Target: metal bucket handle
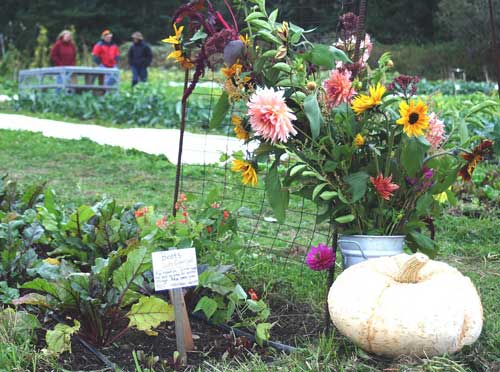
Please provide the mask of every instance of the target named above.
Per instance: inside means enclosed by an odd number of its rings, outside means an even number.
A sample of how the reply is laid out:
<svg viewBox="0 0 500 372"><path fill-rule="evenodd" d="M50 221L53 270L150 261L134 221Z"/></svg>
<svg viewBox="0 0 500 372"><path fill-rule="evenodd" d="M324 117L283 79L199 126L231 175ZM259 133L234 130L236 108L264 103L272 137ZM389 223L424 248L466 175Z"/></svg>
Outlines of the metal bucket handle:
<svg viewBox="0 0 500 372"><path fill-rule="evenodd" d="M342 240L342 239L337 242L338 243L350 243L356 245L358 249L361 253L362 257L366 260L368 260L368 256L367 258L363 251L360 244L358 242L350 240ZM344 265L345 266L347 265L346 261L346 257L343 257Z"/></svg>

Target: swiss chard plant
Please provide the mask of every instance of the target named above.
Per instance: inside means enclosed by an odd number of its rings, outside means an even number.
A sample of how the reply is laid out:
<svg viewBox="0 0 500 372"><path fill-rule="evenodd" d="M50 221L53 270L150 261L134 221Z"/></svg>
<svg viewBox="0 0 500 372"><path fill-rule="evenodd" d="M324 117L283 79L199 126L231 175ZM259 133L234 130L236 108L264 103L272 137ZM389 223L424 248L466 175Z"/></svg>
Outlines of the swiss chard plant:
<svg viewBox="0 0 500 372"><path fill-rule="evenodd" d="M150 295L150 291L143 275L151 268L151 254L153 247L131 243L130 245L113 252L106 258L98 257L88 273L76 270L75 266L63 260L55 263L56 269L49 274L42 272L40 277L23 284L21 288L33 291L15 301L15 305L28 304L37 306L45 312L47 309L80 321L79 335L96 346L108 345L121 337L132 328L154 334L153 328L165 321L172 321L174 317L173 307L161 298Z"/></svg>
<svg viewBox="0 0 500 372"><path fill-rule="evenodd" d="M65 210L47 198L44 204L38 208L38 220L47 232L47 244L55 248L47 254L56 257L70 259L84 270L95 264L96 260L101 257L107 257L110 253L126 246L129 242L138 240L139 229L136 223L132 209L124 209L118 206L114 200L105 198L91 206L82 205L68 214Z"/></svg>
<svg viewBox="0 0 500 372"><path fill-rule="evenodd" d="M30 270L39 262L35 248L44 235L44 230L36 219L36 208L43 198L43 191L44 185L38 185L27 188L22 194L18 189L16 183L3 176L0 180L0 302L9 303L18 296L17 284L29 279L31 274Z"/></svg>

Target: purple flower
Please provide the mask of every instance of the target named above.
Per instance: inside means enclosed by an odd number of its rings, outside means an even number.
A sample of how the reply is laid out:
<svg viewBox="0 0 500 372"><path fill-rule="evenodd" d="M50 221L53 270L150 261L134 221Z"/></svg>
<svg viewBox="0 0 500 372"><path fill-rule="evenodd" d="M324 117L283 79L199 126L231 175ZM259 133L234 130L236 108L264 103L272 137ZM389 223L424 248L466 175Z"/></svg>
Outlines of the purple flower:
<svg viewBox="0 0 500 372"><path fill-rule="evenodd" d="M336 257L333 248L326 245L320 243L317 247L312 246L306 257L306 263L311 270L318 271L326 270L330 268L334 265Z"/></svg>
<svg viewBox="0 0 500 372"><path fill-rule="evenodd" d="M433 174L433 169L425 167L423 169L423 174L426 179L430 179L432 178L434 173Z"/></svg>

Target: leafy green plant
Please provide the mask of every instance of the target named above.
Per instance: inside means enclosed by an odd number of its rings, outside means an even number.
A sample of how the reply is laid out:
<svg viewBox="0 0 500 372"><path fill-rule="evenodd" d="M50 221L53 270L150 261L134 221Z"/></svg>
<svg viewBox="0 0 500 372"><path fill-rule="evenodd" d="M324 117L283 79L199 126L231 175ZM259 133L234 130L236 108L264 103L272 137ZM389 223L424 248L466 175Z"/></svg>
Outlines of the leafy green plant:
<svg viewBox="0 0 500 372"><path fill-rule="evenodd" d="M57 266L57 272L52 272L50 276L38 278L23 284L20 288L32 290L44 295L29 293L15 301L15 304L29 304L37 306L42 310L47 308L79 320L81 324L79 334L88 341L99 346L108 345L121 337L132 328L147 332L153 332L152 328L158 326L161 322L173 320L173 307L160 298L149 295L150 290L143 275L147 271L151 269L151 254L153 250L150 246L144 245L138 246L133 243L127 247L113 252L106 258L97 258L95 264L90 268L90 272L83 272L75 270L74 266L63 260Z"/></svg>
<svg viewBox="0 0 500 372"><path fill-rule="evenodd" d="M45 243L56 248L48 252L49 255L67 259L71 258L73 263L77 264L83 269L87 269L94 264L97 258L106 257L112 252L126 246L127 242L139 239L139 230L134 218L133 209L125 209L118 206L114 200L105 198L96 203L92 206L82 205L69 213L63 208L57 205L52 196L47 195L43 206L39 206L37 218L47 232Z"/></svg>
<svg viewBox="0 0 500 372"><path fill-rule="evenodd" d="M36 219L36 208L43 196L43 185L29 187L22 193L18 191L16 183L3 176L0 180L0 302L9 303L19 294L16 288L17 284L25 281L33 274L29 271L38 263L38 256L35 250L36 246L42 239L44 231Z"/></svg>
<svg viewBox="0 0 500 372"><path fill-rule="evenodd" d="M235 327L241 327L248 328L255 331L255 337L257 342L261 347L270 337L270 330L273 325L267 322L270 314L270 309L263 299L259 299L256 293L252 290L248 293L238 284L233 281L224 271L228 268L220 267L210 267L202 273L199 278L199 285L197 290L205 294L199 299L195 308L194 312L202 311L208 319L217 324L222 323L230 323Z"/></svg>

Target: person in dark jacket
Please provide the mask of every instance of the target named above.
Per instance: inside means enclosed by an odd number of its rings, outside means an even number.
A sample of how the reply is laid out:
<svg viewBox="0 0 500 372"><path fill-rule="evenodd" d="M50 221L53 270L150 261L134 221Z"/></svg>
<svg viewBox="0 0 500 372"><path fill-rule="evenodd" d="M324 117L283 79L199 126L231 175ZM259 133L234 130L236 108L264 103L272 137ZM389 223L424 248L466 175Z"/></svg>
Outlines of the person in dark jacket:
<svg viewBox="0 0 500 372"><path fill-rule="evenodd" d="M147 69L150 65L153 57L151 48L148 44L144 42L143 37L141 33L137 31L132 34L133 43L128 52L128 61L132 71L132 86L136 85L139 81L143 82L147 82Z"/></svg>
<svg viewBox="0 0 500 372"><path fill-rule="evenodd" d="M71 32L68 30L63 30L59 35L57 40L51 48L50 53L51 58L54 66L74 66L76 63L76 49L74 44L72 40Z"/></svg>

